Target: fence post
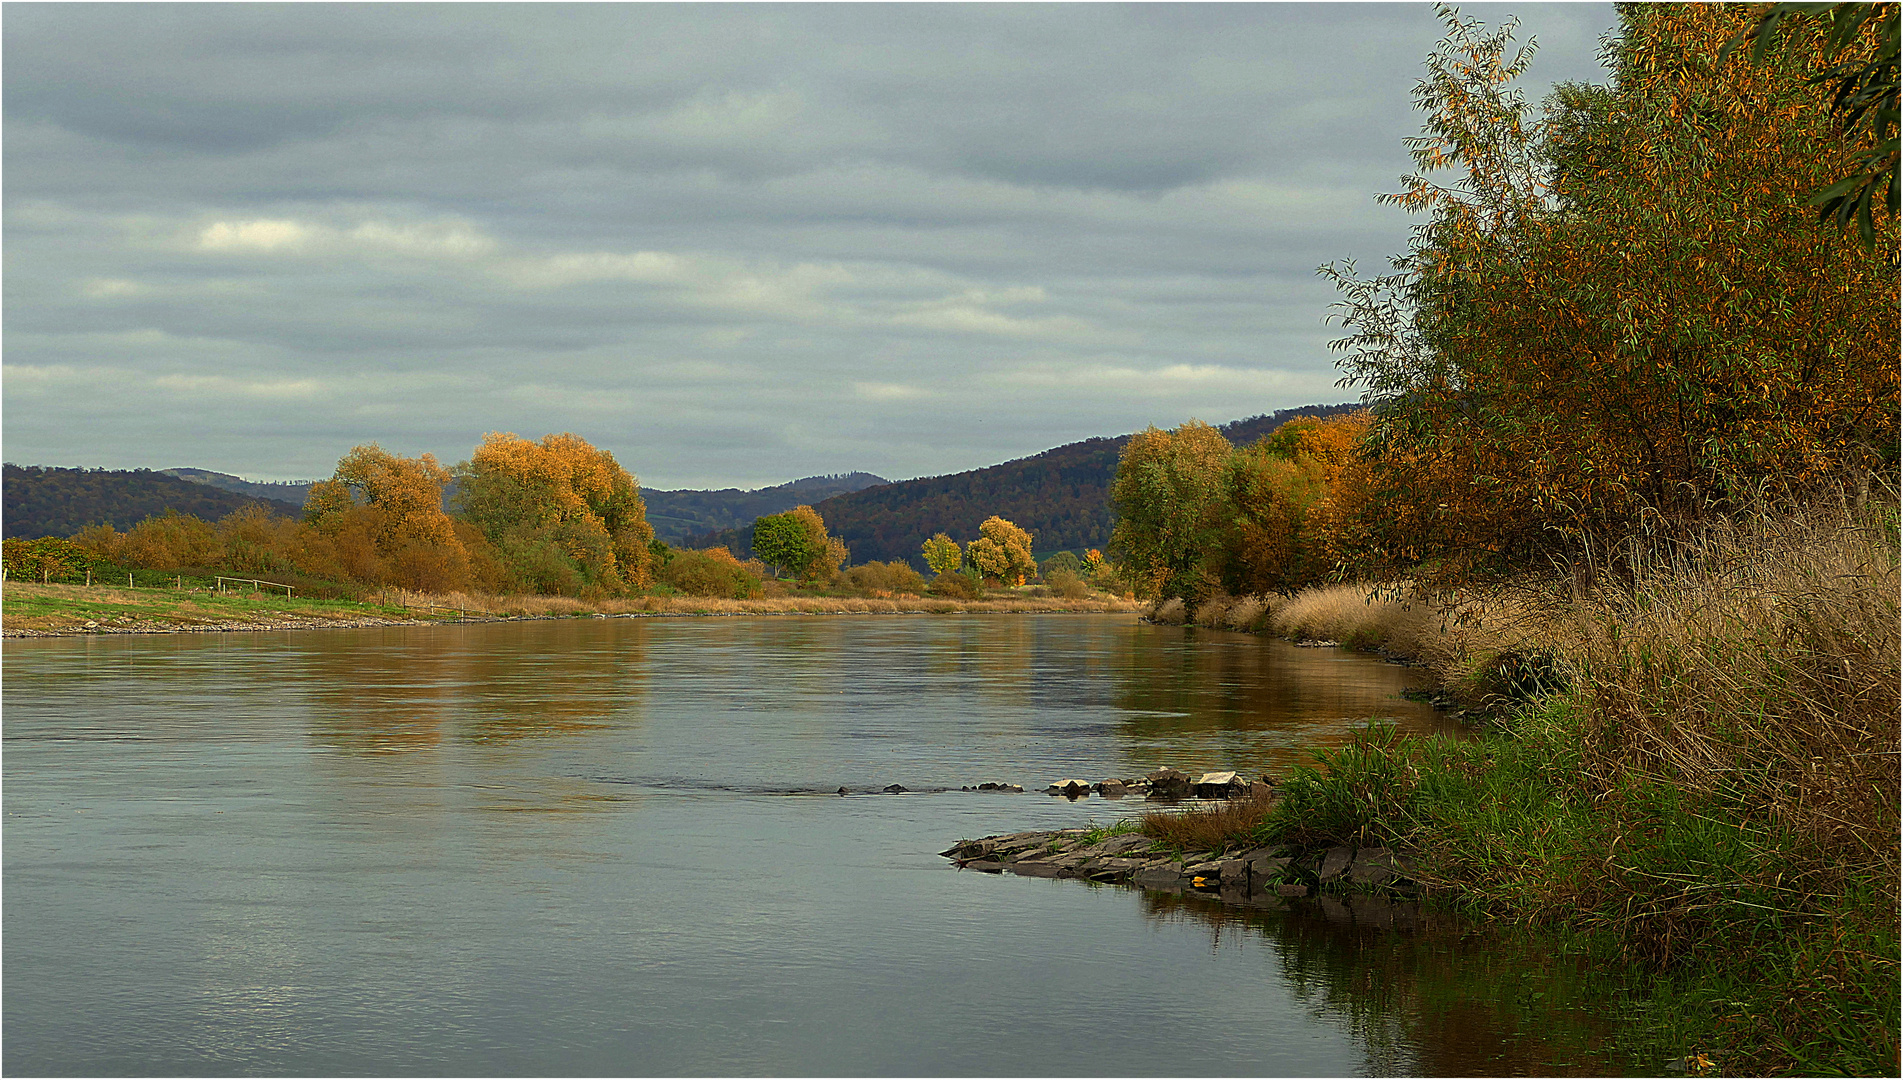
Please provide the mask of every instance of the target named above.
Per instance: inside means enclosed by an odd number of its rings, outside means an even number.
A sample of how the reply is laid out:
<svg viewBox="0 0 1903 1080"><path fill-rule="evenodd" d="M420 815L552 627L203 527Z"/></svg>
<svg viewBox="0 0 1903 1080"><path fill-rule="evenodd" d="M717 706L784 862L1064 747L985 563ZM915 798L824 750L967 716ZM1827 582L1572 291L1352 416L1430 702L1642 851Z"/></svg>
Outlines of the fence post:
<svg viewBox="0 0 1903 1080"><path fill-rule="evenodd" d="M90 587L92 583L92 573L89 567L86 573L86 583L87 587Z"/></svg>

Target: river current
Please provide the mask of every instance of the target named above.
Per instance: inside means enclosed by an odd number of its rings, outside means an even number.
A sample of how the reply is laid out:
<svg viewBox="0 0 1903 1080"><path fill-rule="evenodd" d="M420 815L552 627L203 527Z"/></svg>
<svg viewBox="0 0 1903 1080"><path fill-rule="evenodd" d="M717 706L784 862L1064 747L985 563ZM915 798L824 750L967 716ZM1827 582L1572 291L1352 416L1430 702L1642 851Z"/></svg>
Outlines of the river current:
<svg viewBox="0 0 1903 1080"><path fill-rule="evenodd" d="M1238 635L1142 625L1129 616L1049 615L564 620L378 629L7 640L4 646L4 972L0 1066L15 1074L1306 1075L1605 1073L1594 1051L1606 1028L1562 970L1505 954L1468 929L1404 932L1327 919L1319 908L1249 913L1116 887L960 872L935 854L963 836L1111 822L1144 809L1141 801L1065 800L1034 793L1053 779L1137 775L1159 767L1283 772L1374 716L1413 731L1453 729L1438 713L1401 697L1420 673L1363 656ZM1024 784L1026 795L957 791L989 780Z"/></svg>

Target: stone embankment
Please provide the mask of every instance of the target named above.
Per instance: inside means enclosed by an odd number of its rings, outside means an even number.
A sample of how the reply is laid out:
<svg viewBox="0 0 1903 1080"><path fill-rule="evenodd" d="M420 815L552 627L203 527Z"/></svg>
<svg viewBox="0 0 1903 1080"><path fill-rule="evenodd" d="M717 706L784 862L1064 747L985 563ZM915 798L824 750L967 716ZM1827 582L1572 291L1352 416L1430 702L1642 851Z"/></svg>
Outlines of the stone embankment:
<svg viewBox="0 0 1903 1080"><path fill-rule="evenodd" d="M1329 893L1359 893L1408 898L1419 893L1408 856L1388 848L1335 846L1306 852L1275 845L1185 856L1161 847L1157 841L1136 832L1105 836L1099 830L1071 829L1018 833L964 841L941 853L961 869L1044 878L1073 878L1178 893L1198 892L1230 903L1260 906Z"/></svg>

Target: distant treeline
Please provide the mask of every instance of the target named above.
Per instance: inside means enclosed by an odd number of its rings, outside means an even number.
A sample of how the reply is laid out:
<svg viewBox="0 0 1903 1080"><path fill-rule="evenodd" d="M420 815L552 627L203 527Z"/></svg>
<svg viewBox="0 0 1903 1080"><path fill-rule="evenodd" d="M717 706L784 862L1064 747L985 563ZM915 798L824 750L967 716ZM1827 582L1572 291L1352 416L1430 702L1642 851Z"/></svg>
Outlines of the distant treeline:
<svg viewBox="0 0 1903 1080"><path fill-rule="evenodd" d="M812 505L840 494L854 492L889 483L882 478L866 472L853 472L841 475L809 477L762 489L676 490L642 489L641 494L647 508L647 519L659 540L677 546L687 545L689 538L728 529L750 529L755 519L785 512L799 505Z"/></svg>
<svg viewBox="0 0 1903 1080"><path fill-rule="evenodd" d="M1097 438L1054 448L1034 456L967 472L900 482L837 496L813 504L832 531L846 542L853 562L904 560L923 570L922 544L933 535L974 536L986 519L1001 515L1033 534L1039 553L1076 552L1108 546L1114 520L1108 497L1121 453L1131 435ZM1328 417L1356 410L1353 404L1303 406L1237 421L1218 429L1231 443L1246 445L1300 416ZM689 547L724 546L743 558L752 556L750 524L688 538Z"/></svg>
<svg viewBox="0 0 1903 1080"><path fill-rule="evenodd" d="M4 537L70 536L90 526L106 524L123 531L148 517L169 512L217 521L249 505L260 505L275 513L297 515L302 506L278 500L254 498L150 470L111 470L8 465L0 473L4 504Z"/></svg>

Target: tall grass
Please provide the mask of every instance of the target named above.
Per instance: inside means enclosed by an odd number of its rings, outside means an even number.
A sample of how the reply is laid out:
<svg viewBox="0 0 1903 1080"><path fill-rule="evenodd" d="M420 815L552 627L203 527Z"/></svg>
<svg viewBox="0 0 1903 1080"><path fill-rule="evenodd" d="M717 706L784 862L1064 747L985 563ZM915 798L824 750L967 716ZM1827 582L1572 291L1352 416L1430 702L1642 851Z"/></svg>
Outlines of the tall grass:
<svg viewBox="0 0 1903 1080"><path fill-rule="evenodd" d="M1478 740L1405 739L1376 728L1286 780L1259 838L1302 843L1389 843L1415 849L1427 880L1477 912L1586 933L1606 949L1677 987L1657 1007L1726 1049L1725 1069L1897 1070L1899 821L1899 544L1892 503L1738 517L1689 539L1633 545L1605 572L1592 565L1524 587L1543 642L1519 641L1514 664L1492 663L1500 684L1530 700L1503 713L1500 730Z"/></svg>

